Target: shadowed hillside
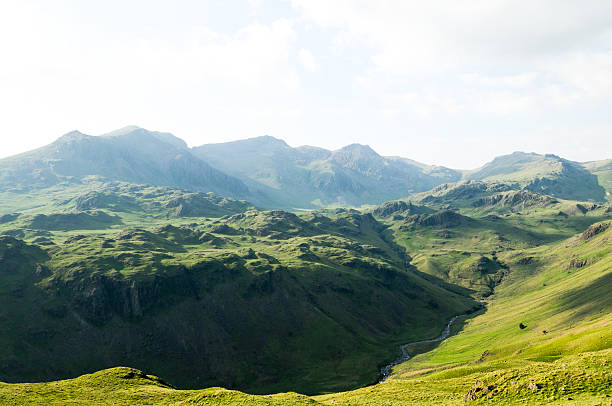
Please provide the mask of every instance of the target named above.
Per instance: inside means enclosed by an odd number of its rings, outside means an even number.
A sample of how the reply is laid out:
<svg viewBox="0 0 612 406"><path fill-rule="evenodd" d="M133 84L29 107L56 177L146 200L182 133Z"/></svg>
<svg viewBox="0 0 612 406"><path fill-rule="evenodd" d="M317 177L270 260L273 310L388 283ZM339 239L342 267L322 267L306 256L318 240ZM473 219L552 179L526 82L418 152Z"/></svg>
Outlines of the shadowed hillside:
<svg viewBox="0 0 612 406"><path fill-rule="evenodd" d="M182 226L167 224L149 229L138 228L83 234L48 231L42 246L6 236L0 240L1 319L11 333L0 336L0 373L5 381L38 381L75 376L88 371L119 365L130 365L156 374L181 387L199 387L220 385L263 393L289 389L312 393L357 387L377 380L379 363L392 357L396 343L438 331L449 317L478 306L471 298L447 289L444 284L424 278L411 267L406 268L402 250L389 240L385 227L371 216L349 211L332 217L316 214L297 215L280 211L250 211L219 219L194 218ZM31 261L22 263L15 259L27 255Z"/></svg>

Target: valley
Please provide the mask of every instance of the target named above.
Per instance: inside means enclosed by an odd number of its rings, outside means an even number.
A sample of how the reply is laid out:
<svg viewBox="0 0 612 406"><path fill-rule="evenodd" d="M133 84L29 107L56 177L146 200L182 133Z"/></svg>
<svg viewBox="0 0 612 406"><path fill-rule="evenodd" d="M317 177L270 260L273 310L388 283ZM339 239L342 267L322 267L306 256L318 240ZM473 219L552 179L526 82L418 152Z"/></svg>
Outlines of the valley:
<svg viewBox="0 0 612 406"><path fill-rule="evenodd" d="M404 158L380 156L369 147L355 144L333 151L312 147L294 148L271 136L193 148L170 134L129 127L99 137L73 132L38 150L0 160L0 382L0 404L282 404L375 405L491 403L495 404L544 403L609 404L612 393L612 210L607 199L607 162L577 163L552 155L517 153L497 158L478 170L462 171L427 165Z"/></svg>

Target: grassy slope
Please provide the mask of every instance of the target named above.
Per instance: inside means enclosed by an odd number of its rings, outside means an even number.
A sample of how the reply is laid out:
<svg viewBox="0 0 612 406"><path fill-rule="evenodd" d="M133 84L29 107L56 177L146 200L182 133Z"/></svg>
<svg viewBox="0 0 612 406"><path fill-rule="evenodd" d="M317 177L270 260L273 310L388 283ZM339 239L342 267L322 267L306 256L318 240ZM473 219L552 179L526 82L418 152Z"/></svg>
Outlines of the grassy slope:
<svg viewBox="0 0 612 406"><path fill-rule="evenodd" d="M606 206L595 204L557 199L526 192L509 191L485 192L477 188L475 193L467 184L439 192L435 199L425 199L427 206L412 206L408 211L422 213L438 210L432 214L409 214L400 202L389 202L384 212L376 208L373 213L386 216L379 218L390 226L399 245L403 246L412 258L411 263L422 272L452 283L471 289L477 296L485 296L491 293L494 286L508 273L504 259L500 253L507 251L528 249L543 244L561 241L585 229L593 223L611 218L612 214ZM485 204L475 207L473 203L481 200L483 196L502 196L515 203L503 204L504 200L494 204ZM438 215L442 210L449 207L451 201L453 212L462 215L448 218ZM430 219L439 220L437 224L430 225Z"/></svg>
<svg viewBox="0 0 612 406"><path fill-rule="evenodd" d="M219 388L213 388L197 391L180 391L173 388L157 377L145 374L138 370L124 367L118 367L82 376L75 379L45 383L7 384L0 383L0 402L4 405L96 405L104 404L121 405L226 405L280 406L285 405L314 405L319 403L308 397L294 393L287 393L264 396L255 396Z"/></svg>
<svg viewBox="0 0 612 406"><path fill-rule="evenodd" d="M119 205L104 207L101 212L120 216L122 224L88 230L54 227L50 230L30 230L29 241L46 237L53 258L48 262L58 281L72 280L80 268L98 269L112 278L119 274L125 281L145 280L154 274L172 273L181 265L195 265L204 257L221 262L238 260L239 268L246 275L262 276L277 267L267 256L277 259L280 265L294 269L303 288L319 295L319 305L325 309L345 307L327 294L321 294L320 285L340 286L336 281L312 276L314 269L322 275L346 265L346 275L357 279L342 282L363 296L358 283L363 277L349 271L355 266L354 258L369 257L374 265L400 267L402 262L396 248L382 240L380 232L356 223L360 216L350 211L327 211L326 215L304 214L292 223L280 212L265 214L256 212L218 220L205 218L173 218L174 208L165 208L171 198L183 196L184 192L118 184L119 195L133 200L118 199ZM419 286L428 286L426 293L440 298L435 286L447 281L468 287L476 294L486 296L501 274L505 280L498 289L488 313L469 322L473 323L489 315L506 292L523 288L514 278L534 281L540 276L530 274L535 266L554 262L554 257L542 257L540 261L522 266L516 264L517 255L540 257L550 246L537 247L543 243L556 243L594 223L610 216L605 207L561 200L540 204L539 200L521 202L517 205L500 204L473 206L473 199L453 199L454 209L470 218L458 225L424 225L406 215L385 219L400 245L405 247L419 270L434 277L429 279L425 274L411 276ZM358 386L372 379L381 360L392 358L394 346L410 340L436 335L447 313L441 312L434 321L428 313L412 312L411 328L395 330L392 335L365 338L372 326L358 327L361 340L345 342L343 348L327 348L326 340L335 340L331 324L309 325L310 334L304 334L288 348L286 341L269 343L268 354L285 351L301 351L303 358L285 360L302 365L304 369L283 377L283 387L268 385L265 390L270 391L297 388L309 392L337 390L347 386ZM22 222L41 212L53 216L57 211L72 212L83 189L75 188L71 194L58 191L52 204L42 196L12 203L12 212L16 205L28 214L0 225L0 230L24 226ZM40 277L29 274L21 281L17 275L3 277L5 282L0 293L10 299L0 317L20 313L19 301L33 292L22 286L38 282ZM57 321L50 319L27 331L26 340L45 336ZM39 298L35 302L43 303L42 309L37 305L25 313L44 319L57 303ZM119 228L143 223L154 235L138 232L122 242ZM443 199L439 204L430 201L431 209L423 210L421 221L448 206ZM203 241L189 242L191 230L214 230ZM332 360L339 349L342 353L332 370L317 357L324 353ZM465 379L458 377L455 393L441 395L440 399L451 399L464 389ZM345 326L358 326L338 311L331 316ZM24 338L16 336L11 348L22 352ZM31 249L30 256L44 262L46 253ZM169 312L164 318L171 321L188 308L178 307L178 313ZM224 359L226 369L234 370L244 367ZM468 357L477 358L484 350L471 348ZM156 373L166 377L173 367L166 365L170 369L156 368ZM429 364L420 365L417 357L409 364L417 368L431 368ZM190 227L178 229L162 227L169 222ZM104 264L116 264L124 253L130 253L119 261L120 268L112 270ZM228 225L237 233L225 233L219 226ZM361 312L361 317L374 319L376 315ZM250 308L250 303L241 301L238 308ZM479 261L483 256L490 260L479 268ZM449 382L440 381L440 388L452 387ZM78 322L71 322L66 329L78 328ZM264 353L263 363L274 361ZM111 325L117 327L122 321L116 318ZM78 235L85 235L85 239L69 240ZM565 261L570 253L565 251L561 256ZM435 385L425 379L422 386ZM249 206L239 205L238 212ZM533 320L523 320L530 327ZM252 317L252 311L241 316ZM454 300L449 298L444 308ZM135 253L139 260L129 257ZM187 373L182 379L191 379Z"/></svg>
<svg viewBox="0 0 612 406"><path fill-rule="evenodd" d="M476 381L483 381L485 386L491 386L484 397L490 397L492 403L566 402L571 398L584 404L601 404L612 391L612 299L610 295L612 276L612 228L586 241L577 236L558 244L536 248L525 252L507 254L504 259L511 264L512 273L498 287L485 313L466 322L462 330L430 352L419 355L396 368L391 382L342 394L329 395L318 399L326 403L362 405L373 404L405 404L411 402L434 404L460 404L463 397ZM570 268L571 259L587 259L587 265L577 269ZM520 265L524 257L534 257L529 264ZM540 389L531 390L527 387L530 382L536 383ZM526 329L520 329L519 323L526 325Z"/></svg>
<svg viewBox="0 0 612 406"><path fill-rule="evenodd" d="M464 295L452 293L404 268L404 261L394 244L385 241L385 230L373 218L349 211L333 217L311 214L297 216L283 212L250 212L223 219L189 218L189 227L157 226L142 230L49 231L45 246L51 259L42 261L42 272L33 272L30 266L11 273L20 277L16 288L6 286L1 295L0 319L11 326L11 333L1 336L0 368L5 379L22 380L25 375L42 381L54 376L74 376L85 371L121 364L140 367L184 386L200 387L219 383L264 392L296 388L309 394L361 386L377 379L379 363L394 356L394 348L404 341L438 333L447 318L470 308L474 303Z"/></svg>
<svg viewBox="0 0 612 406"><path fill-rule="evenodd" d="M432 351L417 356L396 368L390 382L353 391L308 398L291 393L256 397L237 392L214 388L198 391L175 391L156 378L128 369L115 369L84 376L73 380L48 383L0 385L0 400L5 404L89 404L101 403L127 404L276 405L300 405L305 404L352 405L463 404L463 398L471 388L481 388L476 392L477 403L504 404L554 404L609 405L612 393L612 300L609 294L612 271L612 227L598 234L586 233L565 241L520 252L507 253L504 260L511 265L512 272L498 287L485 313L456 325L457 334L445 341ZM520 322L528 327L519 329Z"/></svg>

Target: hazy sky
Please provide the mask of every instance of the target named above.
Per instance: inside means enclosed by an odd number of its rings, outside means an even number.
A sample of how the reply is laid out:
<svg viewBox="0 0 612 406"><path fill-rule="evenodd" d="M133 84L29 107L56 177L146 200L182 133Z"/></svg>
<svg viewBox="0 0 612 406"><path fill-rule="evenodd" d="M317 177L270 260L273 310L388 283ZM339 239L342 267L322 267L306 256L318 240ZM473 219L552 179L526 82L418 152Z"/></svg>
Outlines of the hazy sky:
<svg viewBox="0 0 612 406"><path fill-rule="evenodd" d="M0 158L38 147L75 128L92 136L132 124L155 130L172 132L192 146L269 134L286 140L292 146L307 144L334 149L350 143L367 143L383 155L399 155L425 162L460 168L477 167L495 156L518 150L557 154L574 160L612 159L612 1L582 0L497 1L493 0L447 1L322 0L166 1L145 0L61 1L0 0Z"/></svg>

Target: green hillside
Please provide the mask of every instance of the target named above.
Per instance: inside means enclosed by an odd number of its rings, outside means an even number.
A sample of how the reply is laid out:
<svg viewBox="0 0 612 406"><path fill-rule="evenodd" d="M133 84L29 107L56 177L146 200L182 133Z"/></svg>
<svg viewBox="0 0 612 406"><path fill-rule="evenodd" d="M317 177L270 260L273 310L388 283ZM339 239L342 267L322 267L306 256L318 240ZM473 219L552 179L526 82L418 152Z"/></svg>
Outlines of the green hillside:
<svg viewBox="0 0 612 406"><path fill-rule="evenodd" d="M449 317L479 306L462 291L449 290L445 283L425 278L411 266L406 268L403 250L390 239L385 226L367 214L341 210L332 216L313 213L299 216L282 211L251 211L220 218L178 218L173 226L165 219L152 219L149 227L124 228L146 218L133 219L127 214L119 211L123 224L106 230L26 229L29 243L9 236L2 237L0 315L10 333L0 336L0 375L5 381L46 380L74 376L93 370L119 365L130 365L158 375L183 388L222 385L262 393L286 390L317 393L358 387L376 381L380 364L393 357L395 347L402 342L438 332ZM104 193L98 202L108 210L110 204ZM21 263L11 259L27 256L34 261ZM90 200L69 199L68 206ZM141 196L133 200L144 204ZM12 221L19 223L24 215Z"/></svg>
<svg viewBox="0 0 612 406"><path fill-rule="evenodd" d="M522 250L565 239L585 229L593 223L612 218L612 211L607 205L563 200L523 190L515 190L505 184L471 181L454 184L443 185L430 192L415 196L415 203L402 201L388 202L374 209L372 213L389 226L389 230L393 232L397 243L405 248L413 264L422 272L456 285L466 287L479 297L488 296L499 282L510 272L501 253L517 250Z"/></svg>
<svg viewBox="0 0 612 406"><path fill-rule="evenodd" d="M467 402L498 404L546 404L607 405L612 395L612 300L609 294L612 265L612 222L608 221L590 226L586 231L561 242L521 251L510 251L501 256L509 266L509 273L489 299L486 310L453 326L454 335L432 350L422 354L395 368L391 379L385 383L348 392L336 393L309 398L293 393L262 396L254 396L218 388L188 391L176 390L159 378L128 368L115 368L65 381L35 384L0 384L0 399L5 404L90 404L109 403L118 404L271 405L302 405L315 404L338 405L390 405L423 404L458 405ZM407 347L408 352L416 353L428 350L422 345Z"/></svg>
<svg viewBox="0 0 612 406"><path fill-rule="evenodd" d="M605 404L610 391L612 208L604 201L609 162L574 163L555 156L517 153L499 158L459 179L461 173L396 157L382 157L367 146L355 144L333 151L312 147L293 148L277 138L264 137L191 149L175 136L129 127L97 138L73 132L38 150L0 161L0 323L0 404L311 404L458 404L464 402ZM390 380L376 385L384 367L395 365ZM432 340L446 330L450 325L452 336L441 342ZM293 212L263 208L295 208ZM227 196L248 196L248 201Z"/></svg>
<svg viewBox="0 0 612 406"><path fill-rule="evenodd" d="M419 355L396 368L390 382L378 386L340 394L330 395L317 399L326 403L358 405L420 403L435 404L461 404L468 393L492 404L609 404L612 393L612 298L609 293L612 279L612 229L609 221L591 226L587 231L560 243L519 252L508 252L502 259L509 264L510 272L489 300L486 312L466 322L455 335L430 352Z"/></svg>

